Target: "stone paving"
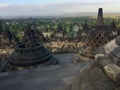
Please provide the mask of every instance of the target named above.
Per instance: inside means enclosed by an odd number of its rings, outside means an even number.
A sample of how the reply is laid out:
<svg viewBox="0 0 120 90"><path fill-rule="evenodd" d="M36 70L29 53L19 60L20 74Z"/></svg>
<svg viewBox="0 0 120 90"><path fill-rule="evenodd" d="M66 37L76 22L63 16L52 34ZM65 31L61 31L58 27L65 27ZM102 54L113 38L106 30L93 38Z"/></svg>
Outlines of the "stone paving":
<svg viewBox="0 0 120 90"><path fill-rule="evenodd" d="M18 71L14 72L4 73L0 74L0 90L49 90L53 88L65 87L63 86L65 85L62 79L68 77L75 76L80 70L81 69L88 64L86 63L87 64L83 63L79 63L81 64L71 64L57 65L42 67L26 70L24 70L17 72Z"/></svg>

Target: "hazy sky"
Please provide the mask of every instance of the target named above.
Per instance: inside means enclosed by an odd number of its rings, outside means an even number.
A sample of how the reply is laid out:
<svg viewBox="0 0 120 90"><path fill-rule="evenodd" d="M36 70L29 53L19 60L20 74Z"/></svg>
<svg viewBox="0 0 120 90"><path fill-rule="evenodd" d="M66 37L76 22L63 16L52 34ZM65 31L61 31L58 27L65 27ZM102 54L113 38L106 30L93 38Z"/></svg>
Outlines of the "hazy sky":
<svg viewBox="0 0 120 90"><path fill-rule="evenodd" d="M29 16L27 15L32 16L30 15L34 16L38 16L37 15L41 16L58 15L73 13L86 12L97 12L98 8L101 7L104 9L104 12L120 12L120 0L0 0L0 16Z"/></svg>

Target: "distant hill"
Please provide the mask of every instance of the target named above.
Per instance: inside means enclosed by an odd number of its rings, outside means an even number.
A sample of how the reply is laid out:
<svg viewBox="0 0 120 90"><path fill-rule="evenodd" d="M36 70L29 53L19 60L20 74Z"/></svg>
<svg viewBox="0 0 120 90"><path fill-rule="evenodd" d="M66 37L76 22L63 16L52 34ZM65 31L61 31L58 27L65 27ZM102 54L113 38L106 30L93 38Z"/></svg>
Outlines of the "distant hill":
<svg viewBox="0 0 120 90"><path fill-rule="evenodd" d="M70 16L74 17L79 16L97 16L97 13L93 12L82 12L78 13L72 13L74 14L70 13L63 14L63 16ZM118 12L114 13L104 13L104 16L120 16L120 13Z"/></svg>
<svg viewBox="0 0 120 90"><path fill-rule="evenodd" d="M29 18L30 17L37 18L41 17L46 18L46 17L49 18L53 17L51 18L64 17L77 17L88 16L97 17L97 12L79 12L77 13L66 13L58 14L54 14L50 15L52 14L41 16L43 15L35 15L37 16L33 15L35 16L29 15L25 16L21 15L23 16L19 15L21 16L6 16L8 15L4 16L0 16L0 18ZM119 16L120 18L120 13L118 12L114 13L110 12L111 13L105 13L104 11L104 17L107 17L105 16L110 17L108 16L112 17L113 16L118 17Z"/></svg>

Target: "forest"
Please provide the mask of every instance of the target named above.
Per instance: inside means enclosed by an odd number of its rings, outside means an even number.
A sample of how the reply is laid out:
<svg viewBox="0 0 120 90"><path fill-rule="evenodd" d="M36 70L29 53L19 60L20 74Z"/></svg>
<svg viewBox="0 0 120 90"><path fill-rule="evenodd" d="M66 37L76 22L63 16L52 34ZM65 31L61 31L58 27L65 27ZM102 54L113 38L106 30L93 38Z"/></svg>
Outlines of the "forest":
<svg viewBox="0 0 120 90"><path fill-rule="evenodd" d="M26 18L10 19L1 19L0 22L0 31L4 31L6 26L8 27L11 32L15 34L18 38L21 38L22 36L23 31L24 33L25 27L29 24L30 24L34 26L39 30L42 32L55 32L53 31L57 30L58 25L59 23L62 27L64 31L65 30L68 34L69 35L71 35L72 36L74 32L74 28L73 27L77 25L81 30L82 32L82 28L85 23L90 29L91 27L96 25L96 18L94 17L60 17L58 18ZM106 17L105 19L104 17L104 25L105 25L109 26L113 20L114 19L110 17ZM120 25L120 18L118 17L119 18L115 18L116 27L118 27L119 29Z"/></svg>

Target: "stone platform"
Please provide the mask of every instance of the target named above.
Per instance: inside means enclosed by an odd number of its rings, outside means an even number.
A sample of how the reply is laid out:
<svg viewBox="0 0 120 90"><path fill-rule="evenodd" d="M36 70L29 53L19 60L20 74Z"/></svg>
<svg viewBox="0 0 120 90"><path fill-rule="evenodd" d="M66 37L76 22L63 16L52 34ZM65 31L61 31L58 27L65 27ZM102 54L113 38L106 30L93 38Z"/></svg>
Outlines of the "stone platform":
<svg viewBox="0 0 120 90"><path fill-rule="evenodd" d="M64 88L64 84L65 84L63 80L64 78L73 76L79 72L83 67L87 65L88 64L82 63L80 64L69 64L59 65L55 65L43 67L36 68L34 69L24 70L17 72L11 72L1 73L0 76L0 90L52 90L56 89L54 90L59 90L59 88Z"/></svg>
<svg viewBox="0 0 120 90"><path fill-rule="evenodd" d="M100 68L96 66L94 62L85 62L87 63L82 62L81 63L73 64L74 63L69 64L59 65L55 65L43 67L40 67L32 69L28 69L15 72L11 72L1 73L0 76L0 90L114 90L119 87L114 83L103 73Z"/></svg>

